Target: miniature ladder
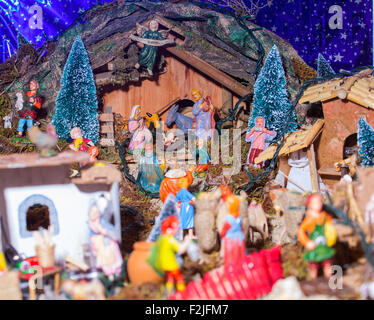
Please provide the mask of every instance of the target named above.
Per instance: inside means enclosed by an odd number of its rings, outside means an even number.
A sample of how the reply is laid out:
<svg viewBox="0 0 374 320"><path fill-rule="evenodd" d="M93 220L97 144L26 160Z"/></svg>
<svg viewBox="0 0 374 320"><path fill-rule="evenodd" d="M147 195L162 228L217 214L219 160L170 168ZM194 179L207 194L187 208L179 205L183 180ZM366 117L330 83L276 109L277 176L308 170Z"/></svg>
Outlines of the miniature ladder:
<svg viewBox="0 0 374 320"><path fill-rule="evenodd" d="M246 256L241 262L215 269L205 274L201 280L197 281L191 281L186 287L185 291L180 291L173 294L168 298L172 300L253 300L268 294L277 280L283 278L283 272L280 254L280 245L275 247Z"/></svg>
<svg viewBox="0 0 374 320"><path fill-rule="evenodd" d="M101 138L99 142L99 143L102 147L113 148L114 148L115 144L114 139L114 119L111 106L106 106L104 109L104 113L103 113L99 115L100 127Z"/></svg>

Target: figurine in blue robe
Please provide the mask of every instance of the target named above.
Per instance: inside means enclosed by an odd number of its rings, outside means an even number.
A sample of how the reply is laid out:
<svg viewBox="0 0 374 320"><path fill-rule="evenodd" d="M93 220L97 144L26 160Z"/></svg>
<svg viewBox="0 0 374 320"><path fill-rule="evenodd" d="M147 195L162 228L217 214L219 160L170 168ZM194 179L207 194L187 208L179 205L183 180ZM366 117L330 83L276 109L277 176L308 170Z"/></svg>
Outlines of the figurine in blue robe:
<svg viewBox="0 0 374 320"><path fill-rule="evenodd" d="M182 187L178 192L176 196L177 205L180 209L180 214L179 212L181 226L182 230L187 230L188 234L191 238L195 238L193 230L194 226L194 215L195 211L193 205L195 199L194 195L187 190L188 184L187 180L181 180L180 185Z"/></svg>

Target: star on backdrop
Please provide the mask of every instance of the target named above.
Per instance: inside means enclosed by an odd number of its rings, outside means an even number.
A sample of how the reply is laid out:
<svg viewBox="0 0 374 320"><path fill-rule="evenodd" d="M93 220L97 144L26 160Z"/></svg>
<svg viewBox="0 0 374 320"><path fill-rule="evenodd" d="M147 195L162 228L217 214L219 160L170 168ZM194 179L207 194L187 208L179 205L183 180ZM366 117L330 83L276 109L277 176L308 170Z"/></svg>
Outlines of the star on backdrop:
<svg viewBox="0 0 374 320"><path fill-rule="evenodd" d="M317 68L316 61L320 52L328 61L337 73L340 69L349 70L358 67L368 65L372 65L372 49L373 45L372 20L372 0L317 0L313 1L305 0L296 0L291 2L290 0L274 0L271 8L265 8L260 11L255 21L258 24L274 32L291 43L306 62L313 67ZM342 29L331 29L329 25L329 20L333 17L336 12L332 8L332 13L328 13L332 6L340 6L342 9L343 20L342 21ZM286 11L287 16L278 13ZM286 23L291 27L287 27Z"/></svg>

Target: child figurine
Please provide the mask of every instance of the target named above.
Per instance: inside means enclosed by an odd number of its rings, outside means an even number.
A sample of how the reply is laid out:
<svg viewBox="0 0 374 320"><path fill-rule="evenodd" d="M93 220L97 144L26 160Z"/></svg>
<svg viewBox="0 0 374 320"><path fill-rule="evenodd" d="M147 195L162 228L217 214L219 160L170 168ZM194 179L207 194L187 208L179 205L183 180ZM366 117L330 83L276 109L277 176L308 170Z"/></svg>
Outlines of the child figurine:
<svg viewBox="0 0 374 320"><path fill-rule="evenodd" d="M315 279L318 275L319 264L322 264L324 275L327 278L331 276L331 258L335 255L335 250L331 247L335 244L337 237L337 233L332 224L332 218L324 211L322 211L323 205L321 194L316 193L311 195L306 199L307 212L305 218L299 227L297 233L298 240L307 250L303 258L309 262L309 272L310 278Z"/></svg>
<svg viewBox="0 0 374 320"><path fill-rule="evenodd" d="M195 169L194 171L194 175L201 178L205 177L206 173L207 168L208 170L210 158L209 154L204 145L204 140L200 138L199 140L198 138L198 147L194 153L194 156L198 156L198 161L197 159L198 164Z"/></svg>
<svg viewBox="0 0 374 320"><path fill-rule="evenodd" d="M72 150L77 151L87 152L90 156L90 162L93 162L97 160L98 149L91 140L86 138L82 137L82 132L80 128L79 127L75 127L70 131L70 135L73 140L73 142L69 144L69 148Z"/></svg>
<svg viewBox="0 0 374 320"><path fill-rule="evenodd" d="M122 269L123 260L115 234L114 226L105 220L102 213L99 209L99 204L97 202L91 206L89 213L90 242L93 255L96 260L96 267L103 270L104 274L111 280L113 280L115 276L119 276Z"/></svg>
<svg viewBox="0 0 374 320"><path fill-rule="evenodd" d="M30 80L30 90L27 92L28 100L25 108L18 110L18 115L19 113L20 118L17 130L18 130L18 136L23 136L24 126L26 122L28 131L33 125L33 121L36 120L38 112L41 108L42 98L37 92L39 88L39 83L35 80ZM22 105L18 100L21 99L17 96L18 108Z"/></svg>
<svg viewBox="0 0 374 320"><path fill-rule="evenodd" d="M220 186L222 198L226 203L228 208L229 214L225 217L223 226L220 232L220 236L223 243L224 265L227 266L231 264L234 264L244 258L246 254L244 235L242 229L242 221L241 216L239 210L241 199L237 196L233 194L230 189L226 186Z"/></svg>
<svg viewBox="0 0 374 320"><path fill-rule="evenodd" d="M192 239L196 238L193 231L194 225L194 208L193 206L195 199L194 195L187 190L189 184L186 178L179 181L179 183L181 188L178 192L176 196L177 205L179 209L180 213L181 227L183 231L187 230L188 234Z"/></svg>
<svg viewBox="0 0 374 320"><path fill-rule="evenodd" d="M179 227L179 220L175 215L171 215L163 220L161 226L161 234L154 247L153 252L155 256L153 258L151 251L151 255L147 261L152 265L154 259L154 267L157 271L165 272L166 276L166 288L170 293L174 287L174 282L176 282L176 287L177 291L181 291L185 290L185 282L176 258L176 254L182 254L186 252L191 241L191 237L186 237L181 244L174 236L177 234Z"/></svg>
<svg viewBox="0 0 374 320"><path fill-rule="evenodd" d="M246 136L246 142L250 142L251 144L247 159L247 165L253 165L253 167L262 167L262 162L257 165L255 164L255 160L261 152L265 150L268 146L270 141L274 139L276 135L276 132L272 131L266 129L265 125L265 121L264 117L255 117L255 126L250 130L248 129Z"/></svg>

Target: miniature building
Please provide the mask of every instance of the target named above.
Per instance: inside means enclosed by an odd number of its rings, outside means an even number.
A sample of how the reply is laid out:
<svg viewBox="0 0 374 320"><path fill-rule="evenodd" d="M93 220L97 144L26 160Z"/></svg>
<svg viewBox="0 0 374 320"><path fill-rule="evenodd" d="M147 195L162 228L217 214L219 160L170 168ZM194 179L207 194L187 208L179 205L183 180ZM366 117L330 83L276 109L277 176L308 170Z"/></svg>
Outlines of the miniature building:
<svg viewBox="0 0 374 320"><path fill-rule="evenodd" d="M331 80L311 86L305 91L299 102L312 104L311 111L322 108L323 116L325 121L324 128L321 135L316 141L316 160L318 172L325 183L331 186L340 179L340 173L334 169L334 163L342 160L348 157L350 152L357 144L358 119L364 116L370 125L374 126L374 76L371 74L372 70L368 69L352 76Z"/></svg>
<svg viewBox="0 0 374 320"><path fill-rule="evenodd" d="M69 180L69 163L88 161L89 157L87 153L68 151L49 158L40 158L37 153L15 154L0 157L0 214L3 233L1 241L5 250L6 244L10 244L20 253L24 253L28 258L35 255L35 244L31 231L36 231L40 227L46 228L53 224L56 262L61 262L68 255L83 261L83 246L88 243L89 230L88 225L88 213L90 204L93 198L103 193L109 193L112 202L114 214L114 223L118 238L121 238L118 184L120 177L118 170L104 165L92 167L86 171L82 171L82 178Z"/></svg>
<svg viewBox="0 0 374 320"><path fill-rule="evenodd" d="M290 153L307 148L308 161L310 169L312 192L320 192L319 179L316 168L316 163L314 146L314 142L320 134L324 124L324 120L318 119L314 125L308 128L304 128L295 132L288 133L284 139L284 143L279 152L279 170L288 175L290 168L287 161L287 157ZM255 163L257 164L274 157L278 147L276 144L272 144L255 159Z"/></svg>

